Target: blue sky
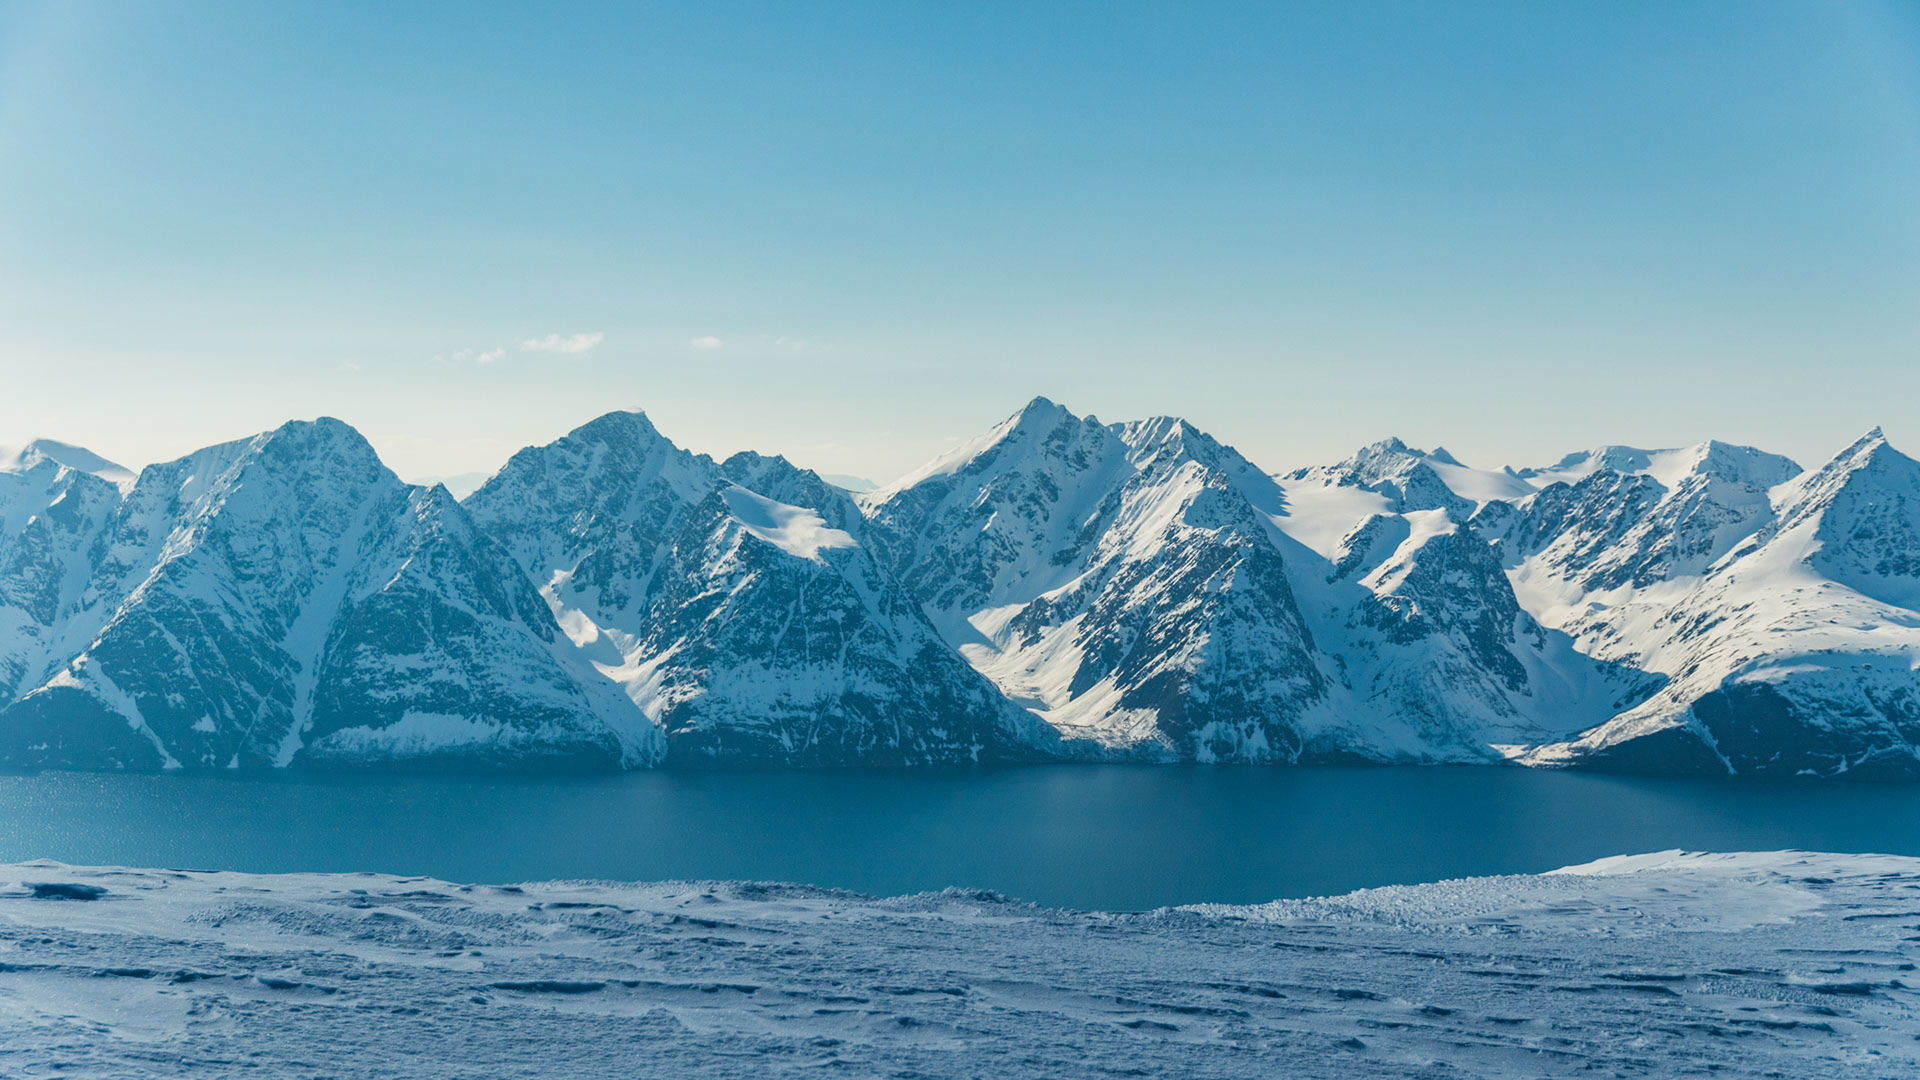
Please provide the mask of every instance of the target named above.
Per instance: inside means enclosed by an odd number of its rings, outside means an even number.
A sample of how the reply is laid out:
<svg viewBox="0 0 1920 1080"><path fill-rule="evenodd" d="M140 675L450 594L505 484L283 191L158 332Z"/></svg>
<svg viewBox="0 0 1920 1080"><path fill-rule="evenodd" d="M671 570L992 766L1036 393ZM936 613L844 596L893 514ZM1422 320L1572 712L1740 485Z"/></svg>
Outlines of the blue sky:
<svg viewBox="0 0 1920 1080"><path fill-rule="evenodd" d="M780 450L806 466L888 479L1041 394L1109 419L1180 413L1273 468L1331 459L1389 433L1486 465L1536 463L1600 441L1668 445L1718 436L1819 460L1874 423L1920 454L1920 5L1907 3L644 5L0 3L0 443L54 435L136 465L320 412L356 423L404 475L484 470L609 408L643 406L670 436L701 451Z"/></svg>

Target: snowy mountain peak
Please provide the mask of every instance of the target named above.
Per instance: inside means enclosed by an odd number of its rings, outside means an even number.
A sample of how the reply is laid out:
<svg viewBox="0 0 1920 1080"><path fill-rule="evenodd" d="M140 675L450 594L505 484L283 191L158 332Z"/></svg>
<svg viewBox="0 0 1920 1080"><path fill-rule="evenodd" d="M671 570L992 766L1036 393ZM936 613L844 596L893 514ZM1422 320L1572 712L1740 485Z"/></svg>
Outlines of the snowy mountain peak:
<svg viewBox="0 0 1920 1080"><path fill-rule="evenodd" d="M1234 470L1246 464L1239 453L1182 418L1163 416L1140 421L1109 425L1108 429L1133 451L1133 460L1142 465L1163 457L1194 460L1211 467Z"/></svg>
<svg viewBox="0 0 1920 1080"><path fill-rule="evenodd" d="M1046 430L1063 423L1079 421L1079 417L1066 407L1044 396L1035 396L1005 423L1015 428L1026 430Z"/></svg>
<svg viewBox="0 0 1920 1080"><path fill-rule="evenodd" d="M1764 488L1776 485L1800 473L1800 466L1789 458L1740 445L1711 440L1683 447L1651 450L1611 444L1568 455L1550 467L1514 470L1513 474L1542 489L1556 483L1575 484L1600 474L1649 477L1666 490L1676 489L1691 477L1700 476L1715 480Z"/></svg>
<svg viewBox="0 0 1920 1080"><path fill-rule="evenodd" d="M1044 397L1035 397L1017 413L988 433L989 437L998 434L996 441L1044 439L1047 435L1065 425L1082 423L1083 419L1064 407Z"/></svg>
<svg viewBox="0 0 1920 1080"><path fill-rule="evenodd" d="M1777 521L1756 540L1755 547L1787 541L1814 568L1864 594L1904 607L1920 607L1920 464L1892 446L1877 427L1813 472L1780 489ZM1798 541L1789 539L1812 529Z"/></svg>
<svg viewBox="0 0 1920 1080"><path fill-rule="evenodd" d="M1835 456L1834 463L1845 463L1848 468L1865 468L1890 454L1896 460L1908 462L1912 460L1891 446L1881 427L1875 426Z"/></svg>
<svg viewBox="0 0 1920 1080"><path fill-rule="evenodd" d="M1379 494L1397 511L1446 510L1456 521L1464 521L1473 514L1474 504L1489 497L1487 476L1459 465L1448 455L1444 460L1412 448L1395 436L1365 446L1339 464L1300 469L1285 476L1286 481L1340 488L1352 488ZM1509 494L1495 482L1492 489L1495 494Z"/></svg>
<svg viewBox="0 0 1920 1080"><path fill-rule="evenodd" d="M610 411L572 430L566 437L577 441L632 445L648 445L665 439L643 410L634 409Z"/></svg>
<svg viewBox="0 0 1920 1080"><path fill-rule="evenodd" d="M1224 443L1176 416L1106 424L1041 397L913 475L860 499L781 456L744 451L719 462L676 446L640 411L613 411L515 456L471 498L402 483L351 425L330 417L296 422L147 468L122 490L104 459L47 439L0 458L0 763L93 767L359 767L400 762L628 767L653 763L835 765L926 764L1073 756L1203 761L1492 760L1614 768L1920 776L1920 466L1874 429L1809 475L1787 458L1715 440L1667 450L1601 445L1538 470L1487 472L1391 437L1277 482Z"/></svg>
<svg viewBox="0 0 1920 1080"><path fill-rule="evenodd" d="M1790 527L1792 521L1810 512L1824 509L1845 491L1865 488L1904 489L1920 471L1920 464L1892 446L1877 426L1856 440L1815 471L1800 477L1799 481L1783 491L1780 510L1783 528Z"/></svg>
<svg viewBox="0 0 1920 1080"><path fill-rule="evenodd" d="M1780 483L1802 472L1801 467L1789 458L1759 450L1753 447L1710 440L1678 452L1693 463L1696 470L1709 473L1724 479L1740 479L1765 484Z"/></svg>
<svg viewBox="0 0 1920 1080"><path fill-rule="evenodd" d="M256 453L285 456L289 464L298 464L304 455L329 454L346 463L367 471L385 471L385 467L370 442L353 426L336 418L323 416L310 421L290 421L278 428L259 436L255 441Z"/></svg>
<svg viewBox="0 0 1920 1080"><path fill-rule="evenodd" d="M1558 481L1573 482L1593 473L1602 470L1625 474L1639 473L1649 467L1655 454L1663 453L1624 445L1608 444L1568 454L1554 464L1542 468L1528 467L1514 470L1514 475L1544 484Z"/></svg>
<svg viewBox="0 0 1920 1080"><path fill-rule="evenodd" d="M1018 412L978 436L968 440L919 469L861 498L864 505L877 505L932 478L988 469L1003 470L1025 455L1083 440L1088 429L1104 431L1092 417L1083 418L1046 398L1037 396Z"/></svg>
<svg viewBox="0 0 1920 1080"><path fill-rule="evenodd" d="M1610 448L1620 452L1597 457L1585 463L1593 467L1578 467L1559 474L1536 474L1536 482L1576 482L1604 474L1649 478L1666 491L1677 491L1692 484L1711 483L1728 484L1763 490L1785 482L1803 471L1792 459L1746 446L1712 440L1678 448L1650 451Z"/></svg>
<svg viewBox="0 0 1920 1080"><path fill-rule="evenodd" d="M504 503L544 502L556 511L565 506L569 532L606 524L619 517L645 517L641 504L659 498L682 501L698 500L712 488L715 466L709 457L682 449L657 430L643 412L622 410L605 413L550 443L525 448L515 453L503 468L465 500L478 516L489 519L511 516L528 525L535 523L527 505L508 510ZM646 530L664 528L664 522L656 522Z"/></svg>
<svg viewBox="0 0 1920 1080"><path fill-rule="evenodd" d="M117 485L126 486L134 480L132 471L81 447L51 439L34 439L18 449L0 448L0 472L25 472L44 462L51 462L59 466L94 475Z"/></svg>
<svg viewBox="0 0 1920 1080"><path fill-rule="evenodd" d="M753 487L751 480L738 479L742 476L784 475L803 471L782 454L765 454L757 451L743 450L735 453L722 461L720 465L721 472L744 486Z"/></svg>

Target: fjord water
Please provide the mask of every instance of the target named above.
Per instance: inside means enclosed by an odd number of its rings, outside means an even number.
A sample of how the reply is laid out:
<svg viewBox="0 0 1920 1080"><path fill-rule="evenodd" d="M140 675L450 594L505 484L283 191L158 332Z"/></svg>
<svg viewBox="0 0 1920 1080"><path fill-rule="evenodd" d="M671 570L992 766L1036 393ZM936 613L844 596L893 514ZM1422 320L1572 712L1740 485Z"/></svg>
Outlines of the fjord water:
<svg viewBox="0 0 1920 1080"><path fill-rule="evenodd" d="M964 773L805 772L653 773L567 778L209 776L53 773L0 776L0 859L256 871L378 871L483 883L562 878L784 880L890 895L956 886L982 887L1050 905L1119 910L1201 901L1252 902L1477 875L1542 871L1607 855L1675 848L1728 851L1790 848L1920 855L1920 786L1635 778L1502 768L1213 768L1061 766Z"/></svg>

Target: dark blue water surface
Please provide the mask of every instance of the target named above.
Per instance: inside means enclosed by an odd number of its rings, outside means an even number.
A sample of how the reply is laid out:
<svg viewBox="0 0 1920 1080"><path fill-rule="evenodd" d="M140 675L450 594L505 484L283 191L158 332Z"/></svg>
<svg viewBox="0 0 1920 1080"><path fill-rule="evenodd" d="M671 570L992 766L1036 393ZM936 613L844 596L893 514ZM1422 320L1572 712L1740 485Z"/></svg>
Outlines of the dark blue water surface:
<svg viewBox="0 0 1920 1080"><path fill-rule="evenodd" d="M1607 855L1673 848L1732 850L1793 848L1920 855L1920 787L1627 778L1500 768L1199 768L1061 766L963 774L841 773L645 773L586 778L330 777L48 774L0 777L0 861L50 858L72 863L285 871L377 871L486 882L555 878L790 880L890 895L966 884L1064 907L1131 909L1197 901L1252 902L1470 875L1539 871Z"/></svg>

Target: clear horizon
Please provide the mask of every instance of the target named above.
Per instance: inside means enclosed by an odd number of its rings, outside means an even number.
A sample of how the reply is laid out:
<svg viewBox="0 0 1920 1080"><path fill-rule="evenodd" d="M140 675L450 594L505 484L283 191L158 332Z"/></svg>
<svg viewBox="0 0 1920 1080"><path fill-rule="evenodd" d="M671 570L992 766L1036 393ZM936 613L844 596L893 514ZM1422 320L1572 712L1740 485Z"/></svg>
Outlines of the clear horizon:
<svg viewBox="0 0 1920 1080"><path fill-rule="evenodd" d="M1017 414L1019 410L1015 409L968 434L954 437L947 445L914 466L899 473L879 476L856 473L843 473L828 469L813 470L826 476L868 481L880 487L912 474L915 469L934 461ZM1531 461L1484 462L1463 459L1444 443L1422 445L1403 439L1410 449L1426 453L1443 452L1471 468L1497 472L1503 469L1544 468L1555 464L1563 457L1583 451L1596 450L1608 445L1620 446L1629 444L1597 444L1569 449L1565 454L1557 454L1550 458ZM490 476L505 464L505 458L489 467L445 473L435 473L405 470L393 464L386 452L373 439L368 438L383 461L408 483L431 483L477 476ZM1339 456L1320 460L1277 463L1265 461L1252 455L1247 455L1252 464L1275 476L1298 468L1334 464L1370 443L1357 445ZM793 457L776 448L758 447L738 447L731 449L714 449L690 446L671 431L660 428L660 433L678 446L721 460L740 450L757 450L762 453L781 454L792 461ZM1802 469L1815 469L1842 452L1856 441L1877 429L1884 431L1884 425L1875 425L1858 433L1830 451L1811 458L1793 458ZM37 439L64 443L97 454L93 447L62 439L57 436L44 435L29 439L14 439L0 440L0 454L15 453ZM122 467L137 475L145 466L173 459L164 458L153 461L125 461L102 454L108 463ZM550 438L526 445L531 446L546 445L595 418L589 416L565 431L556 433ZM1703 439L1693 443L1668 446L1633 446L1634 449L1650 451L1677 449L1707 441ZM1241 449L1234 439L1216 431L1209 430L1208 434L1237 449ZM1142 420L1151 417L1098 417L1103 422ZM1070 402L1055 402L1083 417L1096 416L1074 408ZM194 451L226 440L211 440L194 446ZM287 422L318 419L318 417L291 417ZM1400 436L1382 435L1375 443ZM649 421L659 428L658 420L649 414ZM260 432L249 432L237 437L244 438ZM1770 447L1760 446L1755 449L1771 451ZM811 469L805 462L795 462ZM511 453L525 447L515 447Z"/></svg>
<svg viewBox="0 0 1920 1080"><path fill-rule="evenodd" d="M354 423L403 477L483 472L612 408L642 407L680 445L719 456L749 448L884 483L996 422L1038 393L1105 420L1179 414L1273 470L1337 460L1389 434L1485 468L1542 464L1595 444L1677 446L1717 437L1817 464L1877 424L1896 445L1920 449L1920 420L1894 405L1920 389L1920 7L1888 3L1667 7L1652 5L1111 6L1080 12L992 4L953 11L737 5L615 13L476 5L261 10L247 5L72 4L0 8L0 377L0 444L55 437L134 467L321 413Z"/></svg>

